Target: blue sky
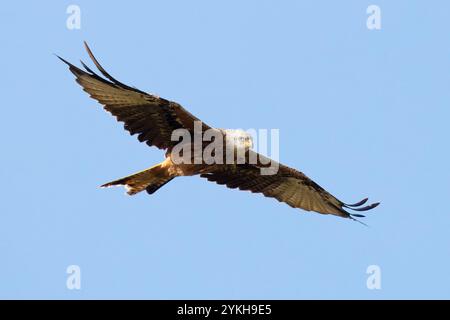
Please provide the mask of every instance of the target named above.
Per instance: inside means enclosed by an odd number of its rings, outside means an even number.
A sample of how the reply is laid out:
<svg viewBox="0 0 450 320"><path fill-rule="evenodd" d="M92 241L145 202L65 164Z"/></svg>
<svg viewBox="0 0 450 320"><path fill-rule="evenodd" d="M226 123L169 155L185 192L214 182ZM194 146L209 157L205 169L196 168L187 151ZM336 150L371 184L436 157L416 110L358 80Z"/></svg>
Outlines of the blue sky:
<svg viewBox="0 0 450 320"><path fill-rule="evenodd" d="M70 299L113 298L188 299L202 298L339 299L450 298L449 193L449 187L450 49L447 1L319 1L190 1L129 1L123 5L104 1L44 2L4 2L0 8L2 96L0 215L0 298L53 298ZM176 179L153 195L126 196L121 188L103 190L97 186L162 161L163 152L140 143L80 89L54 52L75 63L88 60L81 41L87 40L104 67L121 81L178 102L212 126L227 128L280 128L280 161L299 169L344 201L353 202L367 196L383 205L367 214L369 228L345 219L308 213L257 195L230 190L195 177ZM81 8L81 30L70 30L66 26L66 7L74 3ZM382 30L368 30L366 8L373 3L381 8ZM81 290L68 290L66 269L70 264L81 267ZM381 270L381 290L368 290L366 268L376 264Z"/></svg>

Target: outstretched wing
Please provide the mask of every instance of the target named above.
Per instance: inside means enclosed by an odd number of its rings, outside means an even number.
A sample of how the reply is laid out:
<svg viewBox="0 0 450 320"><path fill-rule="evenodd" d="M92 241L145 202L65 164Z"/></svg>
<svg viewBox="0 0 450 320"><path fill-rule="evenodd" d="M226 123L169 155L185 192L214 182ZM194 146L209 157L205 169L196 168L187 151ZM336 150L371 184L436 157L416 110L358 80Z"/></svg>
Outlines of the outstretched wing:
<svg viewBox="0 0 450 320"><path fill-rule="evenodd" d="M171 141L171 137L173 130L183 128L193 132L195 122L200 120L194 116L177 103L144 92L124 84L120 82L107 73L103 67L99 64L86 43L85 44L86 49L91 59L97 68L105 78L101 77L81 62L85 69L84 71L58 56L64 62L69 66L69 70L76 76L76 80L90 96L103 105L104 109L108 111L116 117L118 121L124 122L124 128L129 131L131 135L138 134L139 141L145 142L150 146L155 146L161 149L167 149L177 144L177 141ZM211 128L202 122L202 129L205 130Z"/></svg>
<svg viewBox="0 0 450 320"><path fill-rule="evenodd" d="M300 208L309 211L313 211L324 214L330 214L348 218L357 217L363 217L363 215L349 213L345 209L357 211L366 211L376 207L380 203L375 203L364 207L360 207L367 202L367 198L355 204L347 204L339 200L324 189L301 172L289 167L279 164L279 168L276 174L270 175L262 175L260 170L263 166L259 164L238 164L236 165L229 165L215 166L212 172L201 174L201 177L221 185L225 185L229 188L250 191L254 193L261 193L265 196L274 198L281 202L283 202L294 208Z"/></svg>

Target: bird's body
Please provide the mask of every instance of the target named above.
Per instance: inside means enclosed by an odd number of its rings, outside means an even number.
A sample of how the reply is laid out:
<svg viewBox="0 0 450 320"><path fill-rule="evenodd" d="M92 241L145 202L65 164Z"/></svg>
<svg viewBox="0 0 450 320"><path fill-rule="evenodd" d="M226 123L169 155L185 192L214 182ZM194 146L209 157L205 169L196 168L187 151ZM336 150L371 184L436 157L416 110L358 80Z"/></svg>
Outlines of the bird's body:
<svg viewBox="0 0 450 320"><path fill-rule="evenodd" d="M225 185L230 188L236 188L262 194L286 203L291 207L349 218L362 216L358 214L351 214L345 210L365 211L376 207L378 203L361 208L367 199L354 204L346 204L336 198L301 172L271 160L253 151L251 138L245 131L212 128L194 116L177 103L144 92L119 82L107 73L97 61L87 45L85 46L93 62L105 78L99 76L83 63L85 71L80 69L61 58L68 65L76 80L90 96L98 101L120 121L125 122L125 129L132 134L137 134L139 141L166 151L164 161L148 169L120 179L104 184L103 187L124 185L131 196L144 190L151 194L178 176L193 176L197 175L210 181ZM195 136L199 131L201 135L209 134L215 137L214 142L219 143L211 154L207 152L211 150L212 140L201 140L196 144ZM194 136L194 141L180 142L178 133ZM270 174L262 174L263 170L273 166L278 170Z"/></svg>

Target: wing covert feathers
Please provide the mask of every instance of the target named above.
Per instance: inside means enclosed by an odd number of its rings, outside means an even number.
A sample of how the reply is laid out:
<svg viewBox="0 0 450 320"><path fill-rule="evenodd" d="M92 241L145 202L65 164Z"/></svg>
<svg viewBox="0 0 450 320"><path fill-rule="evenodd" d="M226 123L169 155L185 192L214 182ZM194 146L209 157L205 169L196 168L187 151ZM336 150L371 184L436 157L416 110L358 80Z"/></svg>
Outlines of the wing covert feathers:
<svg viewBox="0 0 450 320"><path fill-rule="evenodd" d="M177 143L177 141L171 141L171 137L172 133L175 129L184 128L192 131L194 127L194 121L201 121L194 116L177 103L172 101L167 100L126 85L112 77L99 63L86 43L85 42L86 49L91 59L104 78L97 74L83 62L80 62L85 70L79 68L62 58L58 57L69 66L69 70L75 75L76 80L89 95L103 105L105 110L109 112L117 118L117 120L124 123L124 127L132 135L137 134L139 141L147 143L150 146L155 146L161 149L168 149ZM210 128L203 123L203 130Z"/></svg>

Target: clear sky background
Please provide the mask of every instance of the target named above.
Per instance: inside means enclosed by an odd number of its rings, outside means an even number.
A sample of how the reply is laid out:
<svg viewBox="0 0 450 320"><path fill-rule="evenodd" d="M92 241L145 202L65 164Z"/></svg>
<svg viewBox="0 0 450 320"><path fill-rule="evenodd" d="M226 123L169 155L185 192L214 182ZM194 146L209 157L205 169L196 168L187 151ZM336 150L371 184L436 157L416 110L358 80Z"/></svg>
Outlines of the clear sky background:
<svg viewBox="0 0 450 320"><path fill-rule="evenodd" d="M0 189L0 298L180 298L264 298L279 299L324 298L390 299L395 298L450 298L449 136L450 102L450 3L446 1L315 1L128 1L124 4L101 1L4 2L0 7L1 62ZM178 102L212 126L227 128L280 128L280 160L286 164L299 169L342 200L353 203L366 196L383 203L363 220L369 228L346 219L303 212L259 195L230 190L198 178L178 178L151 196L143 193L133 197L125 196L123 188L101 189L97 186L161 162L164 152L139 143L79 87L54 52L71 61L88 60L81 41L86 40L107 70L121 81ZM368 30L366 8L371 4L379 5L382 13L382 30ZM81 8L81 30L70 30L66 26L66 7L74 3ZM66 269L70 264L81 267L81 290L68 290ZM381 290L368 290L366 269L373 264L381 269Z"/></svg>

